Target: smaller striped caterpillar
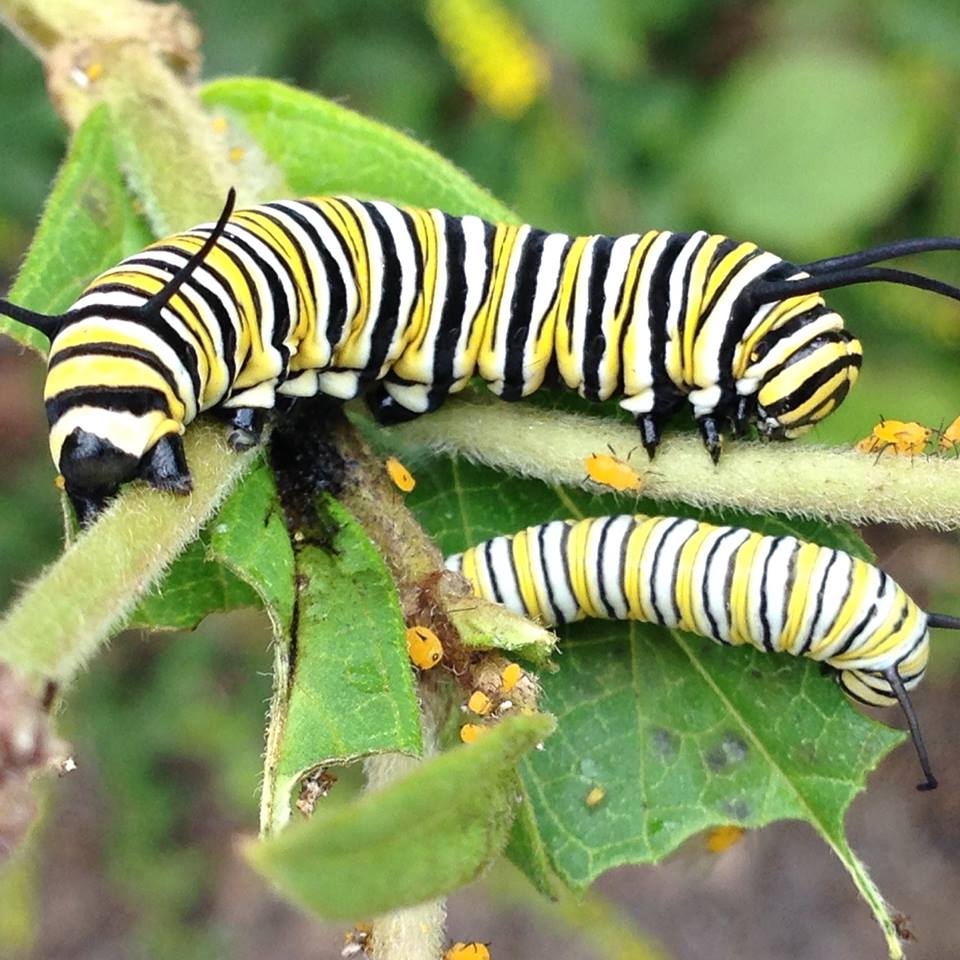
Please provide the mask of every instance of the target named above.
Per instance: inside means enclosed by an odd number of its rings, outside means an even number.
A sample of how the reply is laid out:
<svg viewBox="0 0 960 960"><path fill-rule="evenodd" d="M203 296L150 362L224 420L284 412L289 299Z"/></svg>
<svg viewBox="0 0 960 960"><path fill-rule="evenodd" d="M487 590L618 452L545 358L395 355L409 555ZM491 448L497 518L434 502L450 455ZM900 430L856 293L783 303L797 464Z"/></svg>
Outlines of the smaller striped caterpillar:
<svg viewBox="0 0 960 960"><path fill-rule="evenodd" d="M921 681L927 665L930 627L960 629L960 618L924 611L882 570L847 553L787 536L768 536L743 528L713 525L685 518L623 515L544 523L510 536L494 537L446 560L447 568L461 573L471 583L476 594L552 626L589 617L638 620L686 630L725 645L750 644L759 650L805 656L834 668L841 687L856 700L876 707L899 703L907 719L925 780L917 789L930 790L937 786L908 692Z"/></svg>

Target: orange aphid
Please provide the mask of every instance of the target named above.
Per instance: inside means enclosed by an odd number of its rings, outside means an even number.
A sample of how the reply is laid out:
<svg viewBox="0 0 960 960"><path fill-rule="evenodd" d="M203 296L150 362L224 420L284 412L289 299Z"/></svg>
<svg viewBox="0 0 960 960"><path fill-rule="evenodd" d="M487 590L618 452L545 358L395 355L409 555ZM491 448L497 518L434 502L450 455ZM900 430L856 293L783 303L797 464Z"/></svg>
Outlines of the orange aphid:
<svg viewBox="0 0 960 960"><path fill-rule="evenodd" d="M610 454L594 454L584 460L587 477L597 483L609 487L617 491L639 491L643 489L643 480L630 464Z"/></svg>
<svg viewBox="0 0 960 960"><path fill-rule="evenodd" d="M939 435L939 445L942 450L954 450L960 443L960 415Z"/></svg>
<svg viewBox="0 0 960 960"><path fill-rule="evenodd" d="M456 942L444 953L444 960L490 960L491 955L487 944L476 942L465 943L463 942Z"/></svg>
<svg viewBox="0 0 960 960"><path fill-rule="evenodd" d="M466 723L460 729L460 737L461 741L467 744L475 742L487 732L488 728L480 724Z"/></svg>
<svg viewBox="0 0 960 960"><path fill-rule="evenodd" d="M416 484L416 480L407 468L396 458L391 456L385 462L385 467L390 478L393 482L402 492L407 493L412 492Z"/></svg>
<svg viewBox="0 0 960 960"><path fill-rule="evenodd" d="M706 839L706 846L709 853L719 854L740 841L746 832L744 828L734 825L723 825L712 828L708 833Z"/></svg>
<svg viewBox="0 0 960 960"><path fill-rule="evenodd" d="M493 705L491 698L481 690L478 689L473 692L470 697L467 704L468 709L473 713L480 716L486 716L491 712Z"/></svg>
<svg viewBox="0 0 960 960"><path fill-rule="evenodd" d="M424 626L412 626L406 630L406 642L409 657L414 664L421 669L426 670L433 668L439 663L443 655L443 648L440 640L432 630Z"/></svg>
<svg viewBox="0 0 960 960"><path fill-rule="evenodd" d="M601 787L595 785L588 793L585 798L585 802L586 806L592 808L597 806L605 799L606 791Z"/></svg>
<svg viewBox="0 0 960 960"><path fill-rule="evenodd" d="M914 421L907 422L896 420L881 420L873 429L870 435L859 441L854 448L860 452L898 455L915 455L923 453L933 431Z"/></svg>
<svg viewBox="0 0 960 960"><path fill-rule="evenodd" d="M501 674L501 690L504 694L508 693L513 689L523 676L523 670L517 663L509 663L503 670Z"/></svg>

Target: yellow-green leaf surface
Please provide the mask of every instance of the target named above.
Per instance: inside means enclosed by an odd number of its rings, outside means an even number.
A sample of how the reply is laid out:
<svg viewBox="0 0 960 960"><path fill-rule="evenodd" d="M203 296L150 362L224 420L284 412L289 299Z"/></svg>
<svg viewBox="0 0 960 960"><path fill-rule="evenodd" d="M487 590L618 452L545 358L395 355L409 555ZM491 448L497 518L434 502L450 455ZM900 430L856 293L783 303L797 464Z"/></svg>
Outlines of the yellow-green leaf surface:
<svg viewBox="0 0 960 960"><path fill-rule="evenodd" d="M245 850L252 864L292 900L324 917L348 922L439 896L473 879L504 848L516 800L514 780L517 761L552 732L553 721L545 716L508 718L474 744L461 746L423 763L414 773L344 809L318 810L309 821L296 824L269 840L250 843Z"/></svg>
<svg viewBox="0 0 960 960"><path fill-rule="evenodd" d="M207 107L241 123L273 162L282 170L291 188L301 195L321 193L345 193L394 200L416 205L439 207L450 213L471 213L493 219L514 220L509 211L446 159L402 133L320 97L274 81L252 78L229 78L212 82L204 88L203 99Z"/></svg>
<svg viewBox="0 0 960 960"><path fill-rule="evenodd" d="M92 112L74 136L17 281L8 298L18 304L40 312L56 314L65 310L93 277L131 252L145 245L151 238L144 221L134 210L119 167L106 109L101 106ZM47 351L48 341L42 334L0 315L0 331L43 354Z"/></svg>
<svg viewBox="0 0 960 960"><path fill-rule="evenodd" d="M594 621L562 629L557 672L542 674L542 708L557 716L558 730L544 750L528 757L520 767L532 814L520 821L509 852L540 889L548 888L544 860L567 886L581 890L614 865L658 862L692 834L715 825L732 824L755 827L781 818L807 820L837 853L884 928L894 955L895 936L881 897L847 843L843 826L845 811L881 758L902 740L902 734L865 717L850 705L835 683L810 661L714 645L705 639L651 625ZM551 519L631 512L672 512L663 507L516 480L461 461L436 461L433 466L417 465L417 488L407 501L446 552ZM864 555L866 549L849 529L775 518L726 517L707 519L748 525L768 534L792 534ZM587 806L586 797L595 786L606 792L599 806ZM913 783L904 783L905 802L913 798ZM689 507L675 512L696 515Z"/></svg>

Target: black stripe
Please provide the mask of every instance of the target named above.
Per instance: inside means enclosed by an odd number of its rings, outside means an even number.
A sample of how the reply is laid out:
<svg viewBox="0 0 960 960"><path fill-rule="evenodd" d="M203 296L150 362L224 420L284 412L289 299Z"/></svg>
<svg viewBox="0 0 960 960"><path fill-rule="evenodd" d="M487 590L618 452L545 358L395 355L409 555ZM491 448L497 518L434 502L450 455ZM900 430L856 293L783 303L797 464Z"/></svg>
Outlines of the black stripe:
<svg viewBox="0 0 960 960"><path fill-rule="evenodd" d="M346 317L347 303L345 279L334 257L322 240L318 230L293 204L277 203L276 206L281 209L297 222L308 235L313 243L313 251L321 261L324 274L322 281L327 292L329 301L324 333L331 350L336 347L343 333ZM349 263L350 259L344 245L343 239L328 217L314 204L303 201L302 205L308 208L326 223L338 240L345 260Z"/></svg>
<svg viewBox="0 0 960 960"><path fill-rule="evenodd" d="M466 243L462 219L444 215L444 224L446 283L445 289L435 291L444 297L438 328L434 337L433 382L428 397L428 405L439 404L449 391L452 382L457 348L463 325L466 321L465 314L467 294L466 259ZM414 244L419 252L421 245ZM429 318L425 318L425 323L429 323Z"/></svg>
<svg viewBox="0 0 960 960"><path fill-rule="evenodd" d="M653 413L664 413L673 409L677 404L678 390L668 375L666 368L666 326L670 303L670 279L674 262L689 238L689 234L676 233L670 236L653 270L649 292L648 319L650 334L650 359L655 399Z"/></svg>
<svg viewBox="0 0 960 960"><path fill-rule="evenodd" d="M582 609L577 599L576 593L573 587L571 572L571 564L573 559L570 555L569 546L569 540L572 527L572 523L564 523L560 541L560 556L566 584L569 593L578 610Z"/></svg>
<svg viewBox="0 0 960 960"><path fill-rule="evenodd" d="M149 368L162 377L171 390L181 401L185 402L180 392L173 374L157 356L149 351L132 345L108 342L92 342L60 349L54 354L48 363L48 372L60 364L74 358L95 355L132 359Z"/></svg>
<svg viewBox="0 0 960 960"><path fill-rule="evenodd" d="M545 534L548 524L542 524L537 529L537 537L540 555L541 569L549 603L553 614L552 619L554 623L562 623L563 619L556 602L550 576L550 564L555 560L562 563L564 558L551 558L545 549Z"/></svg>
<svg viewBox="0 0 960 960"><path fill-rule="evenodd" d="M681 286L681 300L679 309L677 313L677 337L680 344L684 343L687 316L689 309L689 304L693 294L691 288L694 263L705 243L709 240L709 235L705 234L695 244L684 265L683 276ZM699 317L695 317L694 321L696 330ZM709 275L705 273L705 279Z"/></svg>
<svg viewBox="0 0 960 960"><path fill-rule="evenodd" d="M834 376L852 366L859 366L859 362L854 363L852 357L846 356L833 361L826 366L818 369L814 374L810 376L793 392L765 408L767 416L776 418L785 413L795 409L807 401L827 382ZM830 396L834 396L839 392L846 393L850 384L846 382L841 382ZM808 417L790 426L799 426L810 421ZM827 342L818 338L817 347Z"/></svg>
<svg viewBox="0 0 960 960"><path fill-rule="evenodd" d="M544 241L550 234L540 230L531 229L523 244L516 270L514 288L509 314L505 350L503 399L510 401L518 400L523 396L524 376L524 357L532 316L533 305L538 285L538 277L542 260ZM498 318L492 318L495 325Z"/></svg>
<svg viewBox="0 0 960 960"><path fill-rule="evenodd" d="M704 565L702 578L700 583L701 601L710 625L712 639L722 642L721 632L711 609L709 588L711 580L711 567L722 542L733 532L728 528L715 539L708 552ZM732 563L728 567L728 574Z"/></svg>
<svg viewBox="0 0 960 960"><path fill-rule="evenodd" d="M188 292L202 299L213 315L217 323L223 346L223 358L227 367L229 380L231 384L235 381L237 369L236 350L237 332L220 297L197 281L204 270L217 280L231 296L232 292L230 285L220 273L204 262L191 276L178 292L183 296ZM148 265L168 273L172 277L179 271L179 267L172 268L164 262L151 259L148 255L131 258L137 264ZM148 254L158 250L179 255L185 264L189 258L190 254L177 247L172 246L152 247ZM207 329L207 325L194 309L196 320ZM176 309L168 303L167 308L177 313Z"/></svg>
<svg viewBox="0 0 960 960"><path fill-rule="evenodd" d="M45 405L49 423L52 425L69 410L79 406L89 406L105 410L131 413L137 416L141 416L149 412L159 410L169 414L167 399L161 391L147 387L132 388L108 386L85 386L65 390L47 400Z"/></svg>
<svg viewBox="0 0 960 960"><path fill-rule="evenodd" d="M487 567L488 575L493 591L494 596L493 599L498 603L503 604L503 599L497 579L492 558L492 546L495 539L490 539L483 544L484 561Z"/></svg>
<svg viewBox="0 0 960 960"><path fill-rule="evenodd" d="M783 537L774 537L764 560L760 586L760 606L759 611L762 633L762 643L765 650L773 653L772 633L768 613L768 603L769 591L767 585L771 560Z"/></svg>
<svg viewBox="0 0 960 960"><path fill-rule="evenodd" d="M629 543L631 538L638 528L637 522L631 518L627 529L624 534L621 542L618 571L618 583L624 606L629 616L630 609L630 605L626 587L626 561L629 547Z"/></svg>
<svg viewBox="0 0 960 960"><path fill-rule="evenodd" d="M268 286L274 317L271 345L281 357L281 367L280 378L284 379L291 350L283 343L289 333L293 319L279 273L255 249L251 242L234 231L243 229L250 230L241 224L229 224L233 229L224 230L223 240L231 242L249 255L254 262ZM255 239L268 247L280 263L282 269L287 269L282 256L265 241L254 234ZM258 297L257 321L260 325L262 335L264 312L260 307ZM221 248L228 252L228 246L224 242ZM256 290L255 286L251 284L251 289Z"/></svg>
<svg viewBox="0 0 960 960"><path fill-rule="evenodd" d="M816 635L817 626L821 615L830 572L836 561L838 555L836 551L830 550L831 556L822 574L816 597L816 603L813 615L809 622L807 635L800 647L797 655L806 655L811 647ZM826 550L830 548L820 548Z"/></svg>
<svg viewBox="0 0 960 960"><path fill-rule="evenodd" d="M153 313L147 314L135 306L112 305L108 302L91 306L66 314L60 331L87 319L100 318L107 320L124 320L141 325L155 335L174 352L188 373L196 396L201 396L198 356L205 355L194 334L187 330L190 340L186 339L173 329L164 318ZM123 293L144 296L143 291L126 284L109 283L100 285L92 293Z"/></svg>
<svg viewBox="0 0 960 960"><path fill-rule="evenodd" d="M649 593L653 610L659 624L665 624L665 619L657 604L655 583L660 562L660 556L667 538L676 526L684 521L680 518L671 518L668 522L668 527L662 536L655 549L651 567L649 583ZM676 581L676 571L674 571L671 589L671 600L675 607L675 599L673 595L673 587Z"/></svg>
<svg viewBox="0 0 960 960"><path fill-rule="evenodd" d="M368 316L367 321L370 331L370 350L367 364L360 374L360 382L367 382L378 378L400 324L400 309L402 285L402 273L394 236L379 210L370 203L362 203L363 208L369 216L380 241L382 252L382 276L379 308L375 316ZM371 253L367 245L368 263Z"/></svg>
<svg viewBox="0 0 960 960"><path fill-rule="evenodd" d="M284 236L296 252L301 267L301 271L306 281L310 296L315 302L316 296L314 279L307 254L296 234L292 232L288 225L282 217L269 213L263 208L259 208L255 211L257 216L272 223ZM290 268L290 277L295 293L299 297L299 289L293 269ZM287 265L287 259L281 251L274 249L278 256ZM284 211L274 203L264 205L268 207Z"/></svg>
<svg viewBox="0 0 960 960"><path fill-rule="evenodd" d="M617 619L617 614L615 608L609 601L604 582L602 559L605 551L608 533L611 525L618 517L608 517L603 523L598 544L597 555L598 560L597 569L597 576L598 592L602 603L606 611L608 619Z"/></svg>
<svg viewBox="0 0 960 960"><path fill-rule="evenodd" d="M594 238L584 329L584 338L580 348L581 379L585 398L592 401L600 400L600 368L607 345L602 323L605 303L604 286L609 273L611 256L615 238L604 236Z"/></svg>

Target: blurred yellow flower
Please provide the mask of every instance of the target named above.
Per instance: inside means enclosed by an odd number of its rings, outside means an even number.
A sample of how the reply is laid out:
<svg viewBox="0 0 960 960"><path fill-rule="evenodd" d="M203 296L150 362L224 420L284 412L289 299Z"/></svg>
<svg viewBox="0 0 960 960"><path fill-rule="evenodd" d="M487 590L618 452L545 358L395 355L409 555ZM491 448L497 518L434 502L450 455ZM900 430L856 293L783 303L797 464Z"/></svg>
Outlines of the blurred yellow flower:
<svg viewBox="0 0 960 960"><path fill-rule="evenodd" d="M527 34L521 22L496 0L427 0L427 18L451 63L457 68L467 86L477 99L502 116L512 119L520 117L542 94L549 80L550 68L545 52Z"/></svg>

